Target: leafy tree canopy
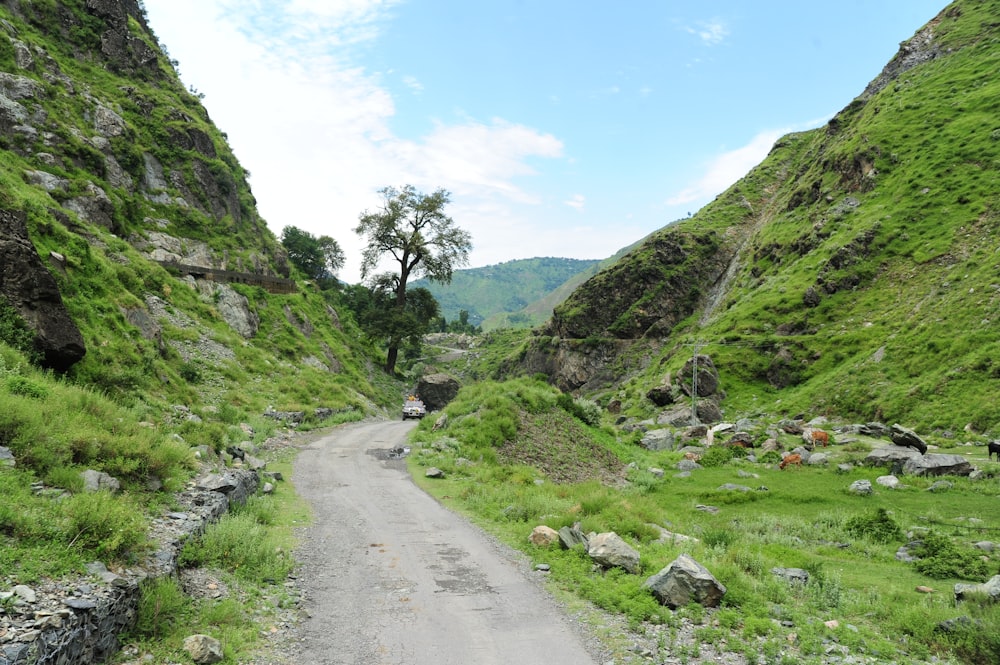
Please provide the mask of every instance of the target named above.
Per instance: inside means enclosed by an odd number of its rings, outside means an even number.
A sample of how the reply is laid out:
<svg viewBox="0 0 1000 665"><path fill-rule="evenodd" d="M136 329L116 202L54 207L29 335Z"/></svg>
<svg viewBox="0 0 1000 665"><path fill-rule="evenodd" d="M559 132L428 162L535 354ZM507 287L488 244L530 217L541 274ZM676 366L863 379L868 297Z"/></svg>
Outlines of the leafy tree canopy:
<svg viewBox="0 0 1000 665"><path fill-rule="evenodd" d="M441 188L428 195L419 192L410 184L398 189L390 186L380 190L383 200L379 209L362 213L355 231L367 241L362 256L362 277L368 279L373 291L392 292L394 296L392 321L402 326L407 308L407 283L412 278L423 276L432 281L446 283L450 281L455 268L467 264L472 245L470 234L457 226L443 210L450 200L450 194ZM389 337L386 372L393 373L400 343L408 335L400 335L398 330L388 331ZM399 268L394 271L375 273L383 260L394 261ZM435 313L424 321L425 329L432 317L437 315L435 301Z"/></svg>
<svg viewBox="0 0 1000 665"><path fill-rule="evenodd" d="M291 262L304 274L311 279L317 280L332 279L343 266L345 261L345 255L338 242L331 237L325 235L317 237L308 232L293 226L287 226L282 229L281 242L288 254Z"/></svg>

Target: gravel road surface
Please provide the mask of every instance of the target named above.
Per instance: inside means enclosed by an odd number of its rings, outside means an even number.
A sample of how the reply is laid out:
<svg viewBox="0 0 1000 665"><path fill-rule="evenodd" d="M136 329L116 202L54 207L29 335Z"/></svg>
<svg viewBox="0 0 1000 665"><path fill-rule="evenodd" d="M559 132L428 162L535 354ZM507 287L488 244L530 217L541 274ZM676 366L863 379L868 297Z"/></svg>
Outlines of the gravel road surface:
<svg viewBox="0 0 1000 665"><path fill-rule="evenodd" d="M314 523L304 531L297 557L301 564L298 576L308 616L301 628L294 661L301 664L386 665L582 665L602 663L599 644L553 600L538 582L538 575L523 558L440 505L412 482L401 459L395 459L391 451L405 445L406 435L416 422L364 422L339 428L314 440L300 452L292 472L296 491L312 505Z"/></svg>

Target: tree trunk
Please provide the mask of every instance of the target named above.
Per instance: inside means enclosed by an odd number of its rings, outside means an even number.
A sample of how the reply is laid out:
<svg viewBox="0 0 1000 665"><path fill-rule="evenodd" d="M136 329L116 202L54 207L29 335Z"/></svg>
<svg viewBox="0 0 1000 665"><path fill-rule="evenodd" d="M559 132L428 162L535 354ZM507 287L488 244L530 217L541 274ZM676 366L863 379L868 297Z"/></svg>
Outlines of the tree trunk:
<svg viewBox="0 0 1000 665"><path fill-rule="evenodd" d="M386 373L392 375L397 361L398 353L398 346L394 344L391 344L388 349L385 369Z"/></svg>

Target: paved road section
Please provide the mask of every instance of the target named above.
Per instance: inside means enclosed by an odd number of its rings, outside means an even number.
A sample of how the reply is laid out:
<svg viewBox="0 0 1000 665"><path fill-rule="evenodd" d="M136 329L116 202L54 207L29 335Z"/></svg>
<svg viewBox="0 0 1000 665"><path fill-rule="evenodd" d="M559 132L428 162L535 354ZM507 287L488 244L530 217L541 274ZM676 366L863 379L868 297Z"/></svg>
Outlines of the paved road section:
<svg viewBox="0 0 1000 665"><path fill-rule="evenodd" d="M314 524L304 531L304 541L298 552L300 585L309 591L304 601L310 615L301 630L300 661L303 665L596 665L598 648L531 576L537 575L522 558L442 506L412 483L402 460L392 458L390 451L405 445L405 437L416 422L359 423L340 428L308 445L297 458L292 479L297 491L313 506Z"/></svg>

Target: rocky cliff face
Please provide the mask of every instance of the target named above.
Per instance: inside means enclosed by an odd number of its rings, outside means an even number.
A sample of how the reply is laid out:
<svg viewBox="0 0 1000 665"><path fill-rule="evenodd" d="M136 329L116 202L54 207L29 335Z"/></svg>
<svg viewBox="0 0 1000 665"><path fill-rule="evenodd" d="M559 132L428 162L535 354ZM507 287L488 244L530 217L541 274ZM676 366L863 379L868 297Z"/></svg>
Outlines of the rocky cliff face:
<svg viewBox="0 0 1000 665"><path fill-rule="evenodd" d="M16 242L11 235L0 268L3 295L37 333L48 364L64 369L83 356L83 337L71 334L72 320L82 317L86 304L71 298L60 312L58 283L37 258L53 252L65 254L68 281L87 260L86 247L107 250L109 238L123 238L149 259L173 261L221 270L287 277L290 271L285 254L258 214L245 174L196 96L185 90L147 23L138 0L71 0L57 2L0 1L0 146L2 150L0 207L7 209L9 220L22 220ZM127 265L126 254L118 251L116 261ZM33 261L29 255L32 245L38 251Z"/></svg>
<svg viewBox="0 0 1000 665"><path fill-rule="evenodd" d="M35 332L35 345L46 366L63 372L83 357L86 351L83 338L64 306L55 280L42 262L29 240L23 213L0 210L0 296L16 309Z"/></svg>
<svg viewBox="0 0 1000 665"><path fill-rule="evenodd" d="M654 408L644 396L689 357L691 346L703 347L715 359L730 400L745 400L741 407L755 409L761 396L781 394L781 404L845 414L867 420L925 418L933 402L957 427L984 428L1000 422L1000 410L971 398L993 382L994 362L982 360L997 343L991 328L996 306L995 263L998 200L994 180L1000 153L1000 130L993 130L999 85L991 75L998 56L995 4L961 0L954 2L915 34L876 78L823 127L782 137L759 166L691 218L668 225L609 269L590 279L562 304L520 358L523 372L544 371L560 386L632 400L623 407ZM623 342L614 352L610 341Z"/></svg>

